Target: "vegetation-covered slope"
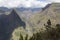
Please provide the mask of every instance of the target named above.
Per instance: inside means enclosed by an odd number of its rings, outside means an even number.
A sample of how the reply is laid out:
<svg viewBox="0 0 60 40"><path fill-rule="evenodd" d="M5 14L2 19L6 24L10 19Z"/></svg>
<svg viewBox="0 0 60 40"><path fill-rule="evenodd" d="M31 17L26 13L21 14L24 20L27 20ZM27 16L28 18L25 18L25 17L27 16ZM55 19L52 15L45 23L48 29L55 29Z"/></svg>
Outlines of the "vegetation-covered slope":
<svg viewBox="0 0 60 40"><path fill-rule="evenodd" d="M60 22L60 3L51 3L53 4L49 5L49 7L48 7L44 10L43 10L40 12L36 14L35 13L35 17L34 15L30 20L30 23L35 25L33 26L35 27L42 27L45 22L46 24L46 22L49 18L52 22L52 24L60 23L59 20Z"/></svg>

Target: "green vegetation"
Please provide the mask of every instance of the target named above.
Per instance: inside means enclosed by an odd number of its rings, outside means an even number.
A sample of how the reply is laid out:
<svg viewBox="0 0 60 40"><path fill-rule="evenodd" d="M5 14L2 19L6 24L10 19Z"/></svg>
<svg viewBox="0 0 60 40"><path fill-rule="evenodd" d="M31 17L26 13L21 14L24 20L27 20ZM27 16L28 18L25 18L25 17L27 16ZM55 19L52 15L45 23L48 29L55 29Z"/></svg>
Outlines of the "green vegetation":
<svg viewBox="0 0 60 40"><path fill-rule="evenodd" d="M60 40L60 24L56 24L54 29L52 26L51 28L52 25L50 19L47 21L47 26L45 23L44 25L46 29L45 31L36 33L37 34L33 34L33 36L28 39L28 35L26 35L25 40ZM23 40L23 36L21 34L20 36L20 40Z"/></svg>

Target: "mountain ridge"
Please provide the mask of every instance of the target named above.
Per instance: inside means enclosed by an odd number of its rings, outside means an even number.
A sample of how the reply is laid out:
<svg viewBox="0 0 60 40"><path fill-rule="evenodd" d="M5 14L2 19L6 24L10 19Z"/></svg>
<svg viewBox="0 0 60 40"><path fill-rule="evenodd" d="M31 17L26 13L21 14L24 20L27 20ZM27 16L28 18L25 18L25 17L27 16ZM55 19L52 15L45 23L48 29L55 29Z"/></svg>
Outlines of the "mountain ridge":
<svg viewBox="0 0 60 40"><path fill-rule="evenodd" d="M34 15L30 20L31 23L36 25L37 26L38 25L39 27L40 25L46 23L48 19L52 19L50 20L54 23L51 24L55 24L59 23L60 25L59 19L60 21L60 3L53 3L51 4L46 8L40 12L39 11L36 15L35 13L35 17ZM40 21L39 25L37 23ZM42 25L42 26L43 26L44 25Z"/></svg>

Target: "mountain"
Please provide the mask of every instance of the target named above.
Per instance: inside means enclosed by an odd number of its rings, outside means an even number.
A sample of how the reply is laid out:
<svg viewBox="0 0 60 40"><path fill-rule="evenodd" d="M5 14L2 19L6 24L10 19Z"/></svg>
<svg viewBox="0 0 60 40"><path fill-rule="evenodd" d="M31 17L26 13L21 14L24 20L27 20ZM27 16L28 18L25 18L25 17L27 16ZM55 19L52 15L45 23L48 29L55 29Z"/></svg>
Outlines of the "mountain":
<svg viewBox="0 0 60 40"><path fill-rule="evenodd" d="M0 15L5 14L6 15L10 14L10 12L14 9L16 10L17 14L19 14L19 16L25 18L27 20L34 14L42 9L40 8L26 8L22 7L18 8L11 8L4 7L0 7ZM24 15L24 16L23 17L23 15Z"/></svg>
<svg viewBox="0 0 60 40"><path fill-rule="evenodd" d="M14 9L15 9L21 12L26 11L32 11L32 12L36 11L40 11L42 9L40 8L31 8L19 7L15 7ZM13 8L2 7L0 7L0 10L4 11L8 11L12 10Z"/></svg>
<svg viewBox="0 0 60 40"><path fill-rule="evenodd" d="M41 11L41 8L28 8L22 7L18 8L14 7L16 8L11 8L4 7L0 7L0 16L2 14L6 14L6 15L10 14L10 12L14 9L16 10L20 17L25 17L26 19L30 18L31 16L39 11ZM22 16L23 15L25 16ZM28 17L29 18L27 18L27 17Z"/></svg>
<svg viewBox="0 0 60 40"><path fill-rule="evenodd" d="M43 31L43 30L46 30L44 24L47 24L47 21L50 19L52 24L52 26L58 23L60 24L60 3L52 3L52 4L48 4L46 7L43 8L42 9L41 11L39 11L32 15L31 17L29 18L29 20L25 21L26 22L26 29L25 30L21 28L22 30L24 30L24 31L21 31L22 32L22 35L26 34L27 33L30 37L33 33L36 33L36 32ZM17 40L18 38L16 38L20 36L14 33L19 33L20 28L17 29L13 32L13 38L14 40ZM30 12L26 13L27 14ZM23 16L24 16L25 14ZM25 12L24 12L25 13ZM26 16L27 16L27 15ZM15 36L15 37L14 37ZM15 39L14 39L15 38Z"/></svg>
<svg viewBox="0 0 60 40"><path fill-rule="evenodd" d="M20 33L22 33L24 36L25 34L29 34L30 37L33 33L39 32L40 29L42 31L45 30L44 24L46 24L46 22L50 19L52 24L52 26L58 23L60 24L60 3L52 3L52 4L49 4L45 7L40 9L38 7L37 9L34 8L33 10L31 8L23 8L22 6L21 8L14 8L14 10L11 11L9 15L5 15L4 13L3 15L0 15L0 22L2 22L2 24L4 24L4 25L2 25L4 28L6 27L6 28L9 27L8 29L6 29L6 30L8 30L8 31L11 30L12 27L12 30L13 30L13 27L15 27L15 26L19 28L16 28L13 32L12 34L14 36L12 38L16 40L20 37ZM31 9L33 11L37 10L37 12L35 12L35 14L33 14L33 12L30 12ZM3 30L4 33L5 29L4 30L1 28L1 30ZM25 29L22 28L25 27ZM10 32L7 32L7 33L10 33ZM26 18L28 19L26 20ZM18 26L15 25L18 25ZM7 24L9 24L7 25ZM21 26L23 26L21 27ZM7 13L6 13L7 14ZM4 26L5 26L5 27ZM19 27L18 27L19 26Z"/></svg>
<svg viewBox="0 0 60 40"><path fill-rule="evenodd" d="M26 11L32 11L32 12L36 11L40 11L42 9L40 8L29 8L19 7L21 8L16 8L17 10L21 12Z"/></svg>
<svg viewBox="0 0 60 40"><path fill-rule="evenodd" d="M9 15L5 15L5 14L0 15L0 40L10 40L11 35L12 37L12 32L17 28L20 26L22 26L24 29L26 25L24 21L22 21L22 20L19 16L14 9L13 9Z"/></svg>
<svg viewBox="0 0 60 40"><path fill-rule="evenodd" d="M5 11L10 11L10 9L6 7L0 7L0 10Z"/></svg>
<svg viewBox="0 0 60 40"><path fill-rule="evenodd" d="M31 23L29 24L30 26L32 25L32 27L36 28L37 31L37 27L39 30L40 28L44 28L44 24L46 24L47 20L49 20L50 19L53 25L58 24L59 23L60 24L60 3L52 3L52 4L49 4L45 8L43 8L41 12L37 12L37 14L35 14L34 16L32 16L32 18L29 21ZM32 24L30 25L30 24Z"/></svg>

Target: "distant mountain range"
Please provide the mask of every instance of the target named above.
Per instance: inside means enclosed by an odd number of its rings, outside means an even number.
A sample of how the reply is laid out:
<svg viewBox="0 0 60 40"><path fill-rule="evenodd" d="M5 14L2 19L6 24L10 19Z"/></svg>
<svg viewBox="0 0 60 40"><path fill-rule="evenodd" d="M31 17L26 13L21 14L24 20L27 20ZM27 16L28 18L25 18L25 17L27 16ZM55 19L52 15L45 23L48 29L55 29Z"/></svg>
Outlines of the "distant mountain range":
<svg viewBox="0 0 60 40"><path fill-rule="evenodd" d="M21 12L26 11L32 11L32 12L36 11L40 11L42 9L40 8L27 8L21 7L19 8L14 8L14 10L15 9ZM13 8L9 8L5 7L0 7L0 10L5 11L9 11L13 9Z"/></svg>
<svg viewBox="0 0 60 40"><path fill-rule="evenodd" d="M36 11L40 11L42 9L40 8L29 8L19 7L21 8L16 8L17 10L22 12L23 11L33 11L31 12Z"/></svg>

